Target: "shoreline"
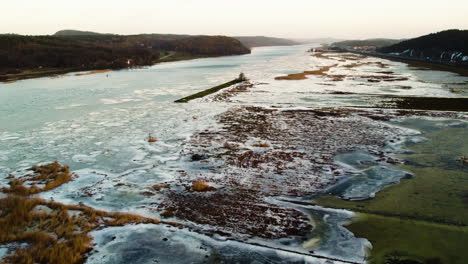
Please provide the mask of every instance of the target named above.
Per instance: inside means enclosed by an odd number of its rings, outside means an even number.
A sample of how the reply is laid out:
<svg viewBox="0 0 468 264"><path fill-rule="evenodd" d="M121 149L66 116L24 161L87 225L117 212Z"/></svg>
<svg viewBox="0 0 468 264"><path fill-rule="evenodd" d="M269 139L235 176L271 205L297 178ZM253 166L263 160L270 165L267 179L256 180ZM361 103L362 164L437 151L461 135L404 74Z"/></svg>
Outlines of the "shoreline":
<svg viewBox="0 0 468 264"><path fill-rule="evenodd" d="M402 62L414 67L428 68L434 70L442 71L446 71L456 73L462 76L468 76L468 66L460 66L448 64L447 63L431 62L414 58L397 56L382 53L362 52L351 50L344 51L345 52L379 58L386 59L392 61Z"/></svg>
<svg viewBox="0 0 468 264"><path fill-rule="evenodd" d="M77 73L76 76L81 76L100 73L123 70L128 69L136 69L146 67L150 67L158 64L182 61L186 61L205 58L213 58L213 56L183 56L181 57L169 58L158 61L150 65L139 65L131 67L123 68L112 69L106 68L48 68L43 70L39 70L36 68L28 69L24 70L20 73L10 74L0 74L0 83L7 84L13 83L18 81L32 79L48 77L57 77L71 73ZM88 72L81 74L79 72Z"/></svg>

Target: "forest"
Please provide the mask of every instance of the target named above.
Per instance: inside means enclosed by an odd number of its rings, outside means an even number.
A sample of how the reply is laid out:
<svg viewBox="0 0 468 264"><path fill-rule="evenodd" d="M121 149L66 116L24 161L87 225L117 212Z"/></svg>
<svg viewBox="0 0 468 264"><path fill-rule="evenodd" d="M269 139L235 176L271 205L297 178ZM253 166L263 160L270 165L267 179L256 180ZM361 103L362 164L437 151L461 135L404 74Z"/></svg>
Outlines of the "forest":
<svg viewBox="0 0 468 264"><path fill-rule="evenodd" d="M184 57L202 57L236 55L251 53L249 49L236 39L222 36L192 36L186 37L173 35L135 35L127 36L106 34L37 36L27 36L11 34L0 35L0 73L5 74L18 73L28 69L56 68L63 69L67 68L80 69L118 69L137 66L151 65L158 62L161 57L171 53L181 53L187 55Z"/></svg>
<svg viewBox="0 0 468 264"><path fill-rule="evenodd" d="M400 42L400 40L394 39L368 39L364 40L349 40L337 42L331 44L330 47L335 48L351 48L355 46L369 46L382 47L392 45Z"/></svg>
<svg viewBox="0 0 468 264"><path fill-rule="evenodd" d="M378 51L385 53L396 52L402 52L408 49L413 49L424 50L435 49L449 51L458 51L463 53L468 54L468 30L446 30L438 33L434 33L416 38L403 41L394 45L383 47Z"/></svg>
<svg viewBox="0 0 468 264"><path fill-rule="evenodd" d="M468 30L448 30L431 34L404 41L397 44L377 49L378 52L385 53L395 56L403 57L436 63L440 63L466 67L468 64Z"/></svg>

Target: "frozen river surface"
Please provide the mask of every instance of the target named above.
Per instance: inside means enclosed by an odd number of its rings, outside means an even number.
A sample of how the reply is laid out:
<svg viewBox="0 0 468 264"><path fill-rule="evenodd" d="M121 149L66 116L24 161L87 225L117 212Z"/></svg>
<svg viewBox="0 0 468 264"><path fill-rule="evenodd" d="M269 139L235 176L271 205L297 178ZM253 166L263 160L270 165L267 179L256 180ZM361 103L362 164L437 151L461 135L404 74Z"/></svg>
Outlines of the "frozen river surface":
<svg viewBox="0 0 468 264"><path fill-rule="evenodd" d="M55 161L69 165L79 178L52 191L40 194L45 198L70 204L83 203L98 209L138 213L150 217L160 216L150 205L157 203L158 196L146 197L141 191L159 183L172 181L179 171L189 169L179 153L194 133L208 129L221 129L214 118L234 106L251 105L293 108L337 106L366 106L368 102L355 95L337 95L332 92L348 92L367 94L420 95L438 97L465 97L467 79L447 72L436 72L413 69L404 64L386 61L388 70L406 78L397 84L388 82L365 84L358 77L335 82L312 77L302 81L274 81L277 76L318 68L335 63L319 58L308 56L307 51L312 45L258 48L249 55L203 59L161 64L146 68L116 71L102 74L79 76L69 74L60 77L25 80L10 84L0 84L0 186L6 186L8 173L21 174L23 170L33 165ZM172 227L140 225L106 229L94 232L96 247L88 259L89 263L198 263L210 262L261 263L303 262L318 263L341 263L256 246L185 231L179 231ZM319 236L328 238L328 243L315 250L323 255L363 262L368 241L356 238L340 225L352 218L351 213L304 206L301 211L310 213L310 219L319 219L322 223ZM262 83L250 92L237 95L230 103L201 101L175 105L174 100L231 80L236 77L243 71L253 83ZM373 74L377 69L364 65L358 68L335 68L331 74ZM367 185L358 180L358 186L349 190L347 195L352 196ZM284 247L294 250L304 251L305 246L292 244ZM156 143L147 143L148 134L159 139ZM374 182L369 194L375 193L380 185ZM383 60L368 58L371 63ZM277 242L272 242L271 247L278 247Z"/></svg>

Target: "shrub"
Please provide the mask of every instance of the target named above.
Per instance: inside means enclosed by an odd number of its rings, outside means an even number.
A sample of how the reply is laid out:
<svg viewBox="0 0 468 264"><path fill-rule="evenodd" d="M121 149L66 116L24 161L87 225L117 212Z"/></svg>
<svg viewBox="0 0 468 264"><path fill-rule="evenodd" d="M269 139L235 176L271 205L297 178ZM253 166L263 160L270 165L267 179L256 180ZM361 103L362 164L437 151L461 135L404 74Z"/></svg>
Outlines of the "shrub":
<svg viewBox="0 0 468 264"><path fill-rule="evenodd" d="M202 192L213 191L217 189L211 186L206 182L202 180L197 180L192 183L192 189L197 192Z"/></svg>

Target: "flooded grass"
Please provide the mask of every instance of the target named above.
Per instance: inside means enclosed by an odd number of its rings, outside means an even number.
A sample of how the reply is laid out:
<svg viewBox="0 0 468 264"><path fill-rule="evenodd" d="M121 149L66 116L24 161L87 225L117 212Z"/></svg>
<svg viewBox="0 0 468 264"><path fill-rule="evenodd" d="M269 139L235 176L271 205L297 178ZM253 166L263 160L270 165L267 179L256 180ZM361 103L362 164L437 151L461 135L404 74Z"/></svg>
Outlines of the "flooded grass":
<svg viewBox="0 0 468 264"><path fill-rule="evenodd" d="M382 69L388 68L388 65L382 62L356 62L354 63L348 64L341 66L350 69L363 66L373 65L378 67ZM393 72L380 72L378 73L389 74L393 74Z"/></svg>
<svg viewBox="0 0 468 264"><path fill-rule="evenodd" d="M161 189L160 193L164 200L160 209L165 210L164 216L172 216L198 224L209 224L212 229L232 232L232 236L245 235L267 238L285 238L292 235L304 235L308 233L308 229L303 229L308 221L306 215L296 210L265 202L266 197L277 196L289 196L300 197L316 193L337 182L344 174L343 168L333 163L333 155L347 149L361 148L368 149L386 161L385 155L377 151L392 138L397 138L401 131L392 131L379 121L374 121L367 116L372 116L373 112L351 109L326 109L280 110L256 107L237 107L218 116L218 121L222 129L206 130L194 135L184 149L188 165L194 167L180 173L176 180L177 185L184 186L186 190L168 189ZM206 183L212 184L218 188L210 192L189 192L195 189L194 181L203 181L200 189L204 190ZM194 162L206 160L210 156L206 163Z"/></svg>
<svg viewBox="0 0 468 264"><path fill-rule="evenodd" d="M56 161L52 163L40 166L34 166L30 169L35 174L29 174L21 178L17 179L12 176L10 177L14 179L9 182L10 188L3 188L1 192L19 195L30 195L35 194L53 189L72 180L74 175L70 173L68 166L62 166ZM24 184L26 183L33 184L29 187L25 187ZM42 185L39 188L37 184Z"/></svg>
<svg viewBox="0 0 468 264"><path fill-rule="evenodd" d="M275 80L300 80L307 79L306 75L326 75L326 71L327 72L334 67L338 66L337 65L336 63L335 65L327 66L321 68L317 70L311 71L305 71L302 73L290 74L286 76L283 76L275 77Z"/></svg>
<svg viewBox="0 0 468 264"><path fill-rule="evenodd" d="M7 193L6 197L0 199L0 244L5 244L18 242L27 243L26 246L9 253L0 261L3 263L82 263L85 257L85 253L90 250L92 238L87 234L98 227L113 226L120 226L132 223L149 223L158 224L159 220L126 213L114 213L96 210L82 205L67 205L30 196L40 192L53 189L71 180L72 176L67 165L63 166L56 162L45 165L31 167L34 174L10 181L10 188L2 188L2 192ZM42 188L35 186L42 183ZM23 186L27 181L29 187Z"/></svg>

